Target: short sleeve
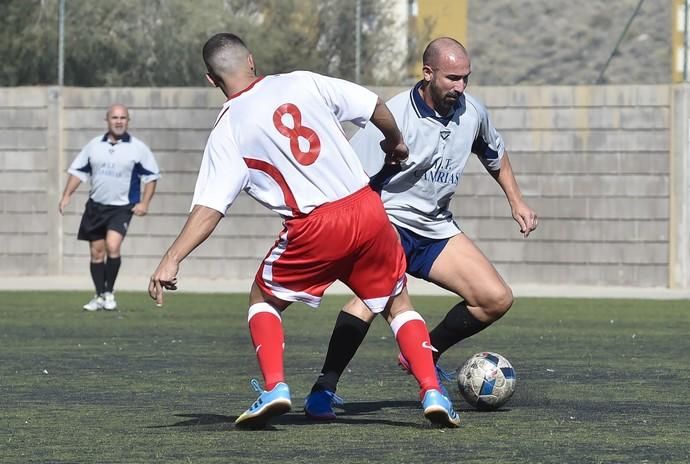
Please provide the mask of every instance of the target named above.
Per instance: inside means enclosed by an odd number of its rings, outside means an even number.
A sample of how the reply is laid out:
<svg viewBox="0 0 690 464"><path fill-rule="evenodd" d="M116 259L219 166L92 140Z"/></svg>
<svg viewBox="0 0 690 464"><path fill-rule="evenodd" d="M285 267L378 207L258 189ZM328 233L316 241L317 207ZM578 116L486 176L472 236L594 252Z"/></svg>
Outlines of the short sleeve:
<svg viewBox="0 0 690 464"><path fill-rule="evenodd" d="M93 142L88 142L82 149L72 162L67 171L70 174L80 179L81 182L88 182L90 178L92 170L89 157L90 149Z"/></svg>
<svg viewBox="0 0 690 464"><path fill-rule="evenodd" d="M500 134L494 127L490 119L487 109L480 102L472 101L478 112L479 122L479 129L472 146L472 152L476 154L484 166L491 171L496 171L500 169L502 156L505 150L504 142Z"/></svg>
<svg viewBox="0 0 690 464"><path fill-rule="evenodd" d="M359 127L363 127L371 117L375 108L378 99L378 95L363 87L357 84L341 79L329 77L314 73L309 73L312 77L317 87L319 92L327 104L335 114L339 121L349 121Z"/></svg>
<svg viewBox="0 0 690 464"><path fill-rule="evenodd" d="M205 148L193 196L192 208L196 205L206 206L218 211L224 215L241 191L249 186L249 171L234 142L228 134L228 128L222 122L211 132Z"/></svg>
<svg viewBox="0 0 690 464"><path fill-rule="evenodd" d="M143 183L147 183L158 180L161 176L160 175L160 170L155 158L148 146L141 142L141 149L142 153L140 163L142 168L142 172L141 179Z"/></svg>

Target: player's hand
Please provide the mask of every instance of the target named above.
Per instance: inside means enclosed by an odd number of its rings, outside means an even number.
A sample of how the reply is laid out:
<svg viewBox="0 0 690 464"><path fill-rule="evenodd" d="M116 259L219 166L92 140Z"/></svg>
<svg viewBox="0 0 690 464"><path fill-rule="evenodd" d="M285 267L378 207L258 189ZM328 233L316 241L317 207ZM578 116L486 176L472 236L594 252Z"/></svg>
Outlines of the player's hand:
<svg viewBox="0 0 690 464"><path fill-rule="evenodd" d="M155 303L159 306L163 306L163 295L164 289L171 290L177 290L177 274L179 270L179 264L167 256L164 256L156 270L153 274L150 279L148 290L150 297L157 302Z"/></svg>
<svg viewBox="0 0 690 464"><path fill-rule="evenodd" d="M391 142L385 138L384 140L380 142L380 146L383 152L386 154L385 161L386 164L400 164L407 159L409 155L409 151L407 145L401 140L398 142Z"/></svg>
<svg viewBox="0 0 690 464"><path fill-rule="evenodd" d="M521 201L521 202L512 208L512 215L515 220L520 226L520 231L523 235L525 239L528 237L530 233L536 229L538 225L538 218L536 212L529 207L526 203Z"/></svg>
<svg viewBox="0 0 690 464"><path fill-rule="evenodd" d="M65 197L63 196L60 201L58 206L59 212L62 215L66 209L70 201L70 199L69 197Z"/></svg>
<svg viewBox="0 0 690 464"><path fill-rule="evenodd" d="M148 206L142 203L136 203L131 210L135 216L144 216L147 214L148 210Z"/></svg>

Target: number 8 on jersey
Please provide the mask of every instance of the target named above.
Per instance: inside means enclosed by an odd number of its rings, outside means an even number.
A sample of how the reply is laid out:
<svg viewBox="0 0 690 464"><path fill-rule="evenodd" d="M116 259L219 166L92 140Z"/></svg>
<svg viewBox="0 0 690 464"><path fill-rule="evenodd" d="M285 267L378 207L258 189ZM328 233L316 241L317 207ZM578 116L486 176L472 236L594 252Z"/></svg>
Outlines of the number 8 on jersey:
<svg viewBox="0 0 690 464"><path fill-rule="evenodd" d="M277 130L283 135L289 139L291 153L299 163L306 166L311 164L316 160L320 153L320 139L314 130L301 124L301 113L297 106L291 103L285 103L277 108L273 115L273 123ZM299 144L299 137L306 139L309 144L309 151L302 151ZM289 127L284 124L282 118L286 114L291 115L293 122L293 128Z"/></svg>

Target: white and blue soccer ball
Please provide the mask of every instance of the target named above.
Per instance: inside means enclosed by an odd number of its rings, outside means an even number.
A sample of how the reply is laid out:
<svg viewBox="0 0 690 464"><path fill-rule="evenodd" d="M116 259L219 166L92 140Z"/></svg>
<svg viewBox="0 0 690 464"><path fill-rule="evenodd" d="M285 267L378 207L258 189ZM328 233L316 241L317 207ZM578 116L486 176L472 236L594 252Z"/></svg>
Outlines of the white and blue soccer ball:
<svg viewBox="0 0 690 464"><path fill-rule="evenodd" d="M516 373L510 362L502 355L492 352L482 352L474 355L467 360L458 371L458 386L461 394L468 403L480 410L492 410L497 409L506 403L514 393L516 384Z"/></svg>

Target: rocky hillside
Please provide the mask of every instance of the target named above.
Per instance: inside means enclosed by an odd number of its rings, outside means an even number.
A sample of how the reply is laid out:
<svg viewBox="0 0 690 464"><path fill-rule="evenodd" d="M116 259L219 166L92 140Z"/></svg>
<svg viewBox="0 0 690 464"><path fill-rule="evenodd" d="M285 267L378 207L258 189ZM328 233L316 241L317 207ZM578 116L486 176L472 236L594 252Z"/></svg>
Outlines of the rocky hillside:
<svg viewBox="0 0 690 464"><path fill-rule="evenodd" d="M539 84L587 85L595 84L619 37L640 0L470 0L468 44L472 59L472 83L483 85ZM671 82L671 0L645 0L605 73L603 83L614 84L658 84Z"/></svg>

